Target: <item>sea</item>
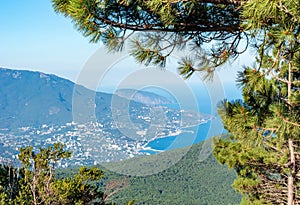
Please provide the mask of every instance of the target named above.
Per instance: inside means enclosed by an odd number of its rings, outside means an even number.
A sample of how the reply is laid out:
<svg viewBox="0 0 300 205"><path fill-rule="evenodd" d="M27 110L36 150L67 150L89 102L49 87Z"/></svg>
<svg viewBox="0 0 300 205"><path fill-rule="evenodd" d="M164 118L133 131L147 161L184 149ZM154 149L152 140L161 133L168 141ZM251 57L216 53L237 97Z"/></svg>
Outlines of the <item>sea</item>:
<svg viewBox="0 0 300 205"><path fill-rule="evenodd" d="M160 152L184 147L199 143L207 139L227 132L224 128L220 118L218 115L217 110L218 105L222 100L226 99L230 101L238 99L242 99L241 91L239 89L235 84L232 83L223 85L221 93L214 87L213 89L209 89L204 85L196 85L192 87L195 98L197 102L197 111L204 114L210 114L213 118L204 123L200 124L197 126L187 128L183 128L181 133L175 136L167 136L163 138L159 138L149 142L146 147L147 149L141 151L151 154L159 153ZM178 104L174 103L176 104L170 105L170 107L178 109Z"/></svg>

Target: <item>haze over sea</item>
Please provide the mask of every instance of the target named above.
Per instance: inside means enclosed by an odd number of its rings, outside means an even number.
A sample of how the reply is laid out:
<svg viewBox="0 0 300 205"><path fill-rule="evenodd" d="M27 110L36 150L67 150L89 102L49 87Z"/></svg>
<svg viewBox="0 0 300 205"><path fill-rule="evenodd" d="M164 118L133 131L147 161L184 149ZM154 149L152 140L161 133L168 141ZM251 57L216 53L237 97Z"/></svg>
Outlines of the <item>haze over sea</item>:
<svg viewBox="0 0 300 205"><path fill-rule="evenodd" d="M191 87L197 101L198 107L198 111L204 114L208 114L214 117L213 119L194 127L184 128L182 133L175 136L171 136L163 138L156 139L148 143L146 146L154 150L162 151L174 149L183 147L198 143L206 139L226 132L217 113L217 105L212 102L210 95L214 95L214 93L210 93L203 84L198 84ZM225 98L229 100L242 99L241 93L235 84L231 83L223 84L224 94ZM156 153L153 151L144 150L151 154ZM169 105L178 108L178 105ZM189 98L185 100L190 100ZM224 99L220 99L219 101Z"/></svg>

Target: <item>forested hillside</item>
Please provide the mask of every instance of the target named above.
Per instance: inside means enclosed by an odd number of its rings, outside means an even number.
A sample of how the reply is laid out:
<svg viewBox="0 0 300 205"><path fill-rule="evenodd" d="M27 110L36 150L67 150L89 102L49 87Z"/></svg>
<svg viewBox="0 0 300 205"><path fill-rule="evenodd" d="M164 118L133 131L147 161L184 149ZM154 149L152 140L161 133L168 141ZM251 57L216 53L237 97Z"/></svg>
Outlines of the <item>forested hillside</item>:
<svg viewBox="0 0 300 205"><path fill-rule="evenodd" d="M128 177L130 184L130 186L119 193L114 199L119 202L126 201L130 199L134 199L136 200L135 204L148 204L173 205L180 204L199 205L204 204L219 205L232 203L232 204L240 202L241 196L235 192L231 185L236 176L233 171L228 171L228 168L219 164L212 155L204 161L200 161L199 158L200 151L202 147L202 143L192 146L188 153L176 164L165 170L159 173L147 176L135 177ZM129 164L132 169L138 169L135 165L141 163L138 161L150 162L154 156L150 156L146 157L136 158L122 162L124 164ZM177 150L167 152L172 155L180 154L183 149L179 149ZM139 169L143 169L141 165Z"/></svg>
<svg viewBox="0 0 300 205"><path fill-rule="evenodd" d="M175 205L179 204L198 205L204 204L209 205L223 205L240 203L241 195L236 192L231 186L236 176L235 171L229 171L227 167L219 164L212 155L204 161L199 161L199 154L203 144L201 143L192 146L185 156L176 164L161 172L146 176L141 176L125 175L129 186L113 196L112 200L118 204L123 204L135 198L135 204L146 204ZM145 173L144 169L148 169L152 165L154 160L161 159L160 155L179 155L186 150L178 149L171 151L167 151L159 155L154 155L143 157L138 157L105 166L115 170L122 170L127 167L126 173ZM100 169L104 170L105 179L103 183L106 183L117 178L121 179L125 176L109 171L101 165ZM64 173L77 172L76 168L72 167L69 171L63 170L59 173ZM165 161L161 160L162 163L166 163Z"/></svg>
<svg viewBox="0 0 300 205"><path fill-rule="evenodd" d="M235 192L230 185L236 176L235 171L229 171L226 166L221 166L211 154L205 161L199 161L199 156L200 152L203 147L203 143L197 144L190 147L165 152L158 155L153 155L145 157L137 157L120 162L100 165L97 167L72 167L56 170L55 167L55 161L70 157L71 152L65 151L62 144L57 143L52 147L40 148L38 153L33 152L33 147L22 148L18 157L22 165L23 169L17 169L8 164L0 164L0 204L14 204L18 203L27 204L75 204L99 204L132 204L132 200L137 204L170 204L174 205L185 204L194 205L207 204L234 204L240 202L241 196ZM164 170L163 169L167 162L171 163L170 156L180 156L188 150L189 150L179 162ZM138 173L146 173L144 169L152 170L155 174L142 175L138 176ZM133 175L122 175L122 170ZM158 166L151 169L156 161ZM111 171L112 170L118 170L118 173ZM157 172L158 168L164 171ZM123 169L127 166L127 170Z"/></svg>
<svg viewBox="0 0 300 205"><path fill-rule="evenodd" d="M139 173L147 173L147 169L153 169L148 172L155 172L171 162L170 158L165 156L182 155L186 148L167 151L157 155L153 155L142 157L137 157L116 163L105 164L97 167L104 171L104 178L100 184L104 188L106 183L116 180L123 180L127 181L127 187L123 189L112 197L112 201L117 204L124 204L133 199L135 200L135 205L146 204L152 205L156 204L163 205L188 205L222 205L235 204L239 203L241 199L241 195L234 190L231 185L236 177L236 173L225 166L220 165L212 154L204 161L200 161L199 158L203 143L193 145L179 162L160 172L143 176L138 176ZM72 167L68 169L59 170L58 177L71 177L74 173L78 172L78 168ZM119 173L132 173L132 174L123 175L108 170L108 166L110 170L118 170ZM155 163L157 167L152 167Z"/></svg>

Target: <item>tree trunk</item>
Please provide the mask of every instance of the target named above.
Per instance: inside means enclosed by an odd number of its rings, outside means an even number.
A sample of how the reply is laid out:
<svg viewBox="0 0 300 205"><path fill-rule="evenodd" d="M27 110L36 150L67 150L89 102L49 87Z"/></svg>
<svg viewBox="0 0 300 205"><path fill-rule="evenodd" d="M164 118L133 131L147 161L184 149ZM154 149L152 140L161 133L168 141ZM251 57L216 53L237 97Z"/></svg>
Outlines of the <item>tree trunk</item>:
<svg viewBox="0 0 300 205"><path fill-rule="evenodd" d="M290 174L288 178L288 205L294 205L294 195L295 183L294 185L295 180L294 178L296 169L295 168L296 165L295 160L295 156L293 142L290 138L288 141L288 142L290 154Z"/></svg>
<svg viewBox="0 0 300 205"><path fill-rule="evenodd" d="M291 99L292 89L292 66L291 61L288 65L288 80L287 84L288 88L288 102L289 106L291 106L290 97Z"/></svg>

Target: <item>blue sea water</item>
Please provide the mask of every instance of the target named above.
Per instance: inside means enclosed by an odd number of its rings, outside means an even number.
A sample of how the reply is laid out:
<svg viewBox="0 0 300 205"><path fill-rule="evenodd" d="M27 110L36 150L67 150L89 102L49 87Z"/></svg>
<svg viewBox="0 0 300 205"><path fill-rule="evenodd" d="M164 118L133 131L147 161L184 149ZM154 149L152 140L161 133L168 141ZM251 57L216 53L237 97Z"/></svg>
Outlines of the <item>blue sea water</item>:
<svg viewBox="0 0 300 205"><path fill-rule="evenodd" d="M223 127L221 120L217 113L217 104L216 102L212 103L211 96L214 93L210 93L206 90L200 87L200 88L194 90L198 103L198 111L204 114L209 114L215 117L207 122L194 127L188 128L184 128L182 133L176 136L172 136L163 138L156 139L148 143L146 146L156 150L161 150L161 151L174 149L192 145L200 142L206 139L226 132L226 131ZM236 99L240 99L241 95L238 89L232 84L225 86L225 98L231 100ZM176 108L179 106L177 105L171 105L171 107ZM224 99L224 95L222 99L221 97L217 102L219 101Z"/></svg>
<svg viewBox="0 0 300 205"><path fill-rule="evenodd" d="M201 124L199 126L186 129L184 129L188 132L184 132L176 136L167 137L163 138L156 139L152 141L147 144L147 147L151 147L152 149L159 150L170 150L183 147L189 146L200 142L203 141L209 137L215 136L213 135L209 135L209 133L211 126L212 122L208 121L207 123ZM193 133L189 132L192 131Z"/></svg>

